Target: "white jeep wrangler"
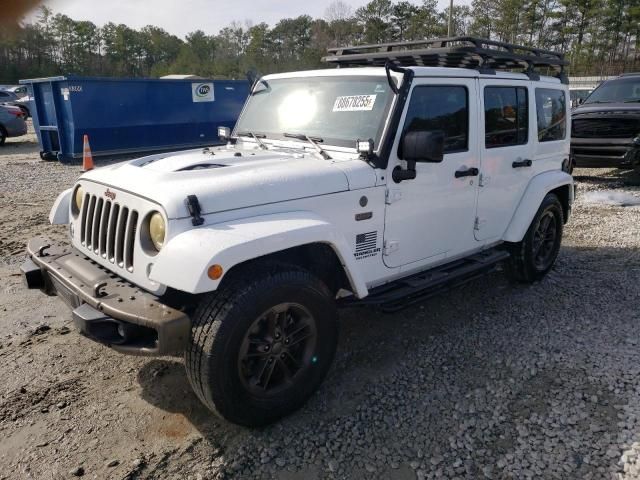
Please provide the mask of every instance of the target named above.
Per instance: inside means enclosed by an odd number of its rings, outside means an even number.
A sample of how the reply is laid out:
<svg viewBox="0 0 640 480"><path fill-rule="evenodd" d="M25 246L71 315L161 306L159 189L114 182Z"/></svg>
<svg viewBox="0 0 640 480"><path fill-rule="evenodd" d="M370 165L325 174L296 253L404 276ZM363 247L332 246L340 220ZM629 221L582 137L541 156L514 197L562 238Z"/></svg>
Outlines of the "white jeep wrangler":
<svg viewBox="0 0 640 480"><path fill-rule="evenodd" d="M73 187L60 194L51 210L50 222L69 225L70 245L54 245L40 238L28 243L28 259L22 268L27 285L61 297L73 310L73 319L83 334L124 353L156 355L184 354L187 373L194 390L204 404L232 422L253 426L268 423L299 408L318 387L330 367L336 349L338 305L375 304L386 310L397 309L504 264L508 274L520 282L540 280L554 265L575 192L569 169L569 91L561 79L537 75L532 68L543 66L562 71L562 56L538 50L515 51L513 46L474 39L444 40L330 50L328 61L341 65L373 66L269 75L256 81L233 133L220 131L229 140L226 146L150 156L84 173ZM524 66L525 73L503 71ZM434 63L468 68L433 67Z"/></svg>

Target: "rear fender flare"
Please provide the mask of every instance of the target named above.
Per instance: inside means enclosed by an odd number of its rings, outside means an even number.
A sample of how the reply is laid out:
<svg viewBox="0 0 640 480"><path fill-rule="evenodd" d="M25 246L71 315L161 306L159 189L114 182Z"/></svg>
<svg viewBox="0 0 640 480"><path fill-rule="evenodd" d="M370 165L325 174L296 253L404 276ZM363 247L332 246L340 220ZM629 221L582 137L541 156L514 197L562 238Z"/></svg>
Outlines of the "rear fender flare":
<svg viewBox="0 0 640 480"><path fill-rule="evenodd" d="M532 178L525 191L503 236L503 240L509 242L520 242L524 237L545 196L551 191L559 187L569 185L569 195L568 199L570 208L574 200L573 180L572 176L565 172L557 170L541 173Z"/></svg>

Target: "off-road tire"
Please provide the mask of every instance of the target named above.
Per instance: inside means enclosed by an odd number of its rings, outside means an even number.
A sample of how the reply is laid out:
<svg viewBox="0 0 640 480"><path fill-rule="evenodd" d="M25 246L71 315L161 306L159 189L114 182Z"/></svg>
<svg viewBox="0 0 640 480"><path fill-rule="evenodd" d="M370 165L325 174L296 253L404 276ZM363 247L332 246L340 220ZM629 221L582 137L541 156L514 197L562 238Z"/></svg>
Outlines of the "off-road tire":
<svg viewBox="0 0 640 480"><path fill-rule="evenodd" d="M542 279L554 265L561 245L564 221L563 208L558 198L554 193L549 193L544 198L522 241L508 245L510 256L506 263L506 272L509 278L520 283L531 283ZM535 258L535 244L536 234L543 219L550 218L549 214L553 216L555 235L553 244L546 259L542 265L537 264Z"/></svg>
<svg viewBox="0 0 640 480"><path fill-rule="evenodd" d="M336 350L338 332L337 325L337 311L334 299L327 287L307 270L278 262L251 267L224 281L219 290L204 297L193 314L190 342L185 354L186 369L189 381L199 399L213 412L234 423L252 427L266 425L300 408L319 386L328 372ZM242 376L239 361L242 343L254 323L265 311L284 302L291 302L304 306L315 320L316 329L313 350L313 362L309 362L296 381L286 384L286 390L269 396L258 396L251 392Z"/></svg>

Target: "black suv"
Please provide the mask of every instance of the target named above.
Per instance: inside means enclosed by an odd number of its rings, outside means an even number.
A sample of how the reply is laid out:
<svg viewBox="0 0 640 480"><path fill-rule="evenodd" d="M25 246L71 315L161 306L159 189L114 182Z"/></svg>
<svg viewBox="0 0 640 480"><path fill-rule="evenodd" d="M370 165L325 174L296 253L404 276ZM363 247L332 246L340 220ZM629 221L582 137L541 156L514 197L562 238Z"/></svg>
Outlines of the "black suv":
<svg viewBox="0 0 640 480"><path fill-rule="evenodd" d="M572 127L571 150L574 165L578 167L611 167L640 169L640 73L625 74L604 82L594 90L584 102L572 112Z"/></svg>

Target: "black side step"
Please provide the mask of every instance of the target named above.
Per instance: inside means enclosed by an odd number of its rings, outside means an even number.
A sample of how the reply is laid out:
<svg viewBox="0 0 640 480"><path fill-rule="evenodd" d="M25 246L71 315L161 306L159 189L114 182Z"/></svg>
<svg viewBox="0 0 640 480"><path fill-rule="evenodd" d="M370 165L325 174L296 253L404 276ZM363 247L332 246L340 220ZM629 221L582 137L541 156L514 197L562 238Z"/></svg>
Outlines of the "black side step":
<svg viewBox="0 0 640 480"><path fill-rule="evenodd" d="M395 312L448 289L461 285L493 270L497 264L509 258L509 253L503 250L491 249L473 255L384 285L371 289L368 296L362 299L358 299L354 297L347 297L340 302L340 306L351 306L374 305L386 312Z"/></svg>

